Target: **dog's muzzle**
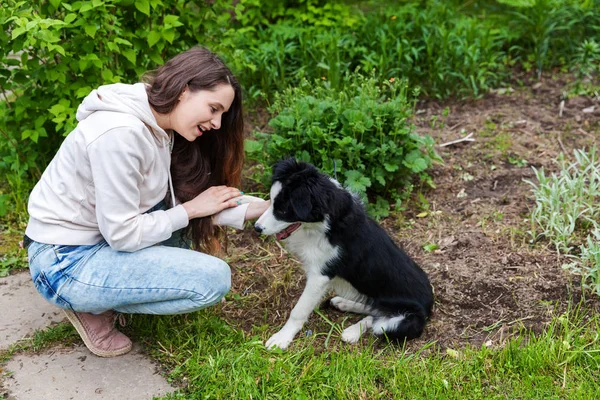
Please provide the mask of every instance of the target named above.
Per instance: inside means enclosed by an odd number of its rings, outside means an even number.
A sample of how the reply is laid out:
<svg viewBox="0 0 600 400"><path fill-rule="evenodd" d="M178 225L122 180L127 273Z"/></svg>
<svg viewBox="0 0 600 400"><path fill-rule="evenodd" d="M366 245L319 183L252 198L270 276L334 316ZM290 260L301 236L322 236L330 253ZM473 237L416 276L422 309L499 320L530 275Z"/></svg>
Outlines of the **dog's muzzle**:
<svg viewBox="0 0 600 400"><path fill-rule="evenodd" d="M256 223L254 226L255 231L259 233L263 233L262 232L264 229L265 228L260 225L261 224Z"/></svg>

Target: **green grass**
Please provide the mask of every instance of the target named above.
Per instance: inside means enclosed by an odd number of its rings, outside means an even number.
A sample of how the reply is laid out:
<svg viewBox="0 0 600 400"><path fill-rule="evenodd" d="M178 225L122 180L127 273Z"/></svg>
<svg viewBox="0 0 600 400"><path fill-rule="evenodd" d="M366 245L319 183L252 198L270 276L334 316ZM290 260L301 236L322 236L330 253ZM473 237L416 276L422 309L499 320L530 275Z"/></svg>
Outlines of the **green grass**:
<svg viewBox="0 0 600 400"><path fill-rule="evenodd" d="M23 238L23 233L24 229L19 228L5 227L0 226L0 278L8 275L10 270L17 269L28 268L28 263L26 251L19 247L19 243Z"/></svg>
<svg viewBox="0 0 600 400"><path fill-rule="evenodd" d="M44 330L36 330L33 335L25 339L21 340L17 343L10 346L8 349L0 351L0 364L6 362L17 353L30 352L36 353L44 350L58 343L69 344L80 340L78 335L74 328L68 323L61 323Z"/></svg>
<svg viewBox="0 0 600 400"><path fill-rule="evenodd" d="M600 392L597 371L600 366L600 347L598 343L599 318L576 309L555 319L545 331L538 335L523 331L497 349L469 347L455 350L439 350L432 342L417 350L409 350L400 346L376 344L373 338L357 346L342 345L336 329L308 337L298 338L290 350L271 352L264 348L263 341L276 327L255 327L249 336L227 324L213 310L182 316L155 317L143 316L135 317L135 331L168 370L170 378L184 389L165 398L210 399L310 399L314 398L355 399L359 398L378 399L404 398L417 399L477 399L481 398L584 399L598 398Z"/></svg>

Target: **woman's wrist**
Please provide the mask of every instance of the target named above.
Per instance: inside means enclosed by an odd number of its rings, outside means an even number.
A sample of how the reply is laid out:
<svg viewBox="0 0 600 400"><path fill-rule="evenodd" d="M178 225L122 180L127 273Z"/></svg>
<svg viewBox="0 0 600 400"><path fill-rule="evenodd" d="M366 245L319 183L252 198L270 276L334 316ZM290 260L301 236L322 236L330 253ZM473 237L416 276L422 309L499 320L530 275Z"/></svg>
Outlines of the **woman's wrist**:
<svg viewBox="0 0 600 400"><path fill-rule="evenodd" d="M186 211L188 216L188 219L191 220L198 217L197 212L191 203L192 202L185 202L187 203L183 203L182 205Z"/></svg>
<svg viewBox="0 0 600 400"><path fill-rule="evenodd" d="M248 204L248 208L246 211L245 220L251 220L255 219L259 217L267 210L270 205L271 201L269 200L267 201L258 201L252 202Z"/></svg>

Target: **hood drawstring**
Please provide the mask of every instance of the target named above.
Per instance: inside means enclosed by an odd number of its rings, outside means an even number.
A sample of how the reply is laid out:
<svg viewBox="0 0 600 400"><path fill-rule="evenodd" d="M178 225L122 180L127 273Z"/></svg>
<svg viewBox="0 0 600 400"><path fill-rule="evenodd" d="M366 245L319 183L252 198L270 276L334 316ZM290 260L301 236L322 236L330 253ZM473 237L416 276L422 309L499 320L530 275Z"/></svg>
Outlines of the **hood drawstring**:
<svg viewBox="0 0 600 400"><path fill-rule="evenodd" d="M167 167L168 176L169 188L171 195L171 208L175 207L176 205L173 186L171 173L170 168L170 163ZM172 154L173 147L174 143L174 139L173 134L171 131L169 134L168 150L170 155ZM167 144L165 143L165 139L163 136L163 146L167 148ZM169 159L171 158L170 156Z"/></svg>

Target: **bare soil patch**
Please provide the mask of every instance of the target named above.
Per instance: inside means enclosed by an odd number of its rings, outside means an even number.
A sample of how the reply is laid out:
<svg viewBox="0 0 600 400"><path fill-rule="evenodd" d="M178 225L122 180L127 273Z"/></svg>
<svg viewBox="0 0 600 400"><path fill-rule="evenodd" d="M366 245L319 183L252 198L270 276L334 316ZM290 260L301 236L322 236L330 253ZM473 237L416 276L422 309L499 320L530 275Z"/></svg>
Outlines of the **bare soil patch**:
<svg viewBox="0 0 600 400"><path fill-rule="evenodd" d="M535 180L532 166L556 172L555 158L562 151L572 158L573 150L600 143L600 104L590 96L565 99L562 116L558 116L567 80L548 76L541 81L503 93L490 94L479 100L447 103L425 102L418 105L415 120L418 132L431 135L439 145L472 133L475 141L437 148L445 163L434 167L433 174L436 188L422 191L423 197L416 195L405 211L395 213L380 223L429 275L435 290L436 302L433 316L423 336L410 344L414 349L435 340L441 348L463 346L467 344L497 346L522 329L541 332L554 317L582 300L580 278L569 274L560 267L567 261L545 243L530 243L528 213L534 204L531 186L522 180ZM249 229L229 235L228 260L233 269L233 287L228 299L218 311L229 323L249 333L258 328L265 340L284 323L303 289L304 279L299 263L272 239L260 237ZM325 338L332 328L322 316L314 314L304 330L305 335L318 334ZM359 318L328 309L322 312L330 321L347 325ZM599 302L591 296L582 299L590 309L599 309ZM581 111L595 105L592 114ZM444 118L443 112L447 107L450 113Z"/></svg>

